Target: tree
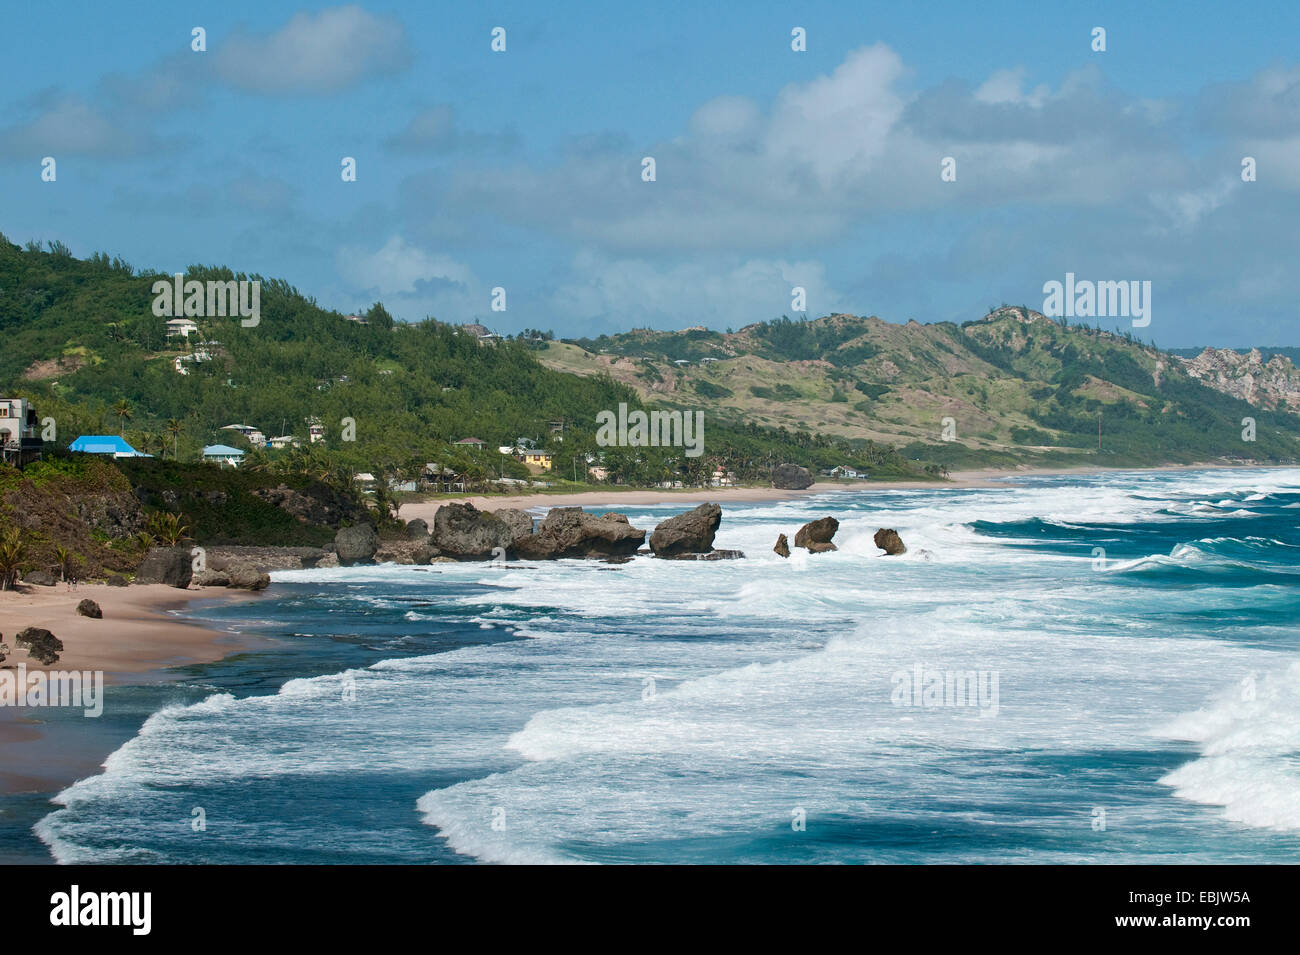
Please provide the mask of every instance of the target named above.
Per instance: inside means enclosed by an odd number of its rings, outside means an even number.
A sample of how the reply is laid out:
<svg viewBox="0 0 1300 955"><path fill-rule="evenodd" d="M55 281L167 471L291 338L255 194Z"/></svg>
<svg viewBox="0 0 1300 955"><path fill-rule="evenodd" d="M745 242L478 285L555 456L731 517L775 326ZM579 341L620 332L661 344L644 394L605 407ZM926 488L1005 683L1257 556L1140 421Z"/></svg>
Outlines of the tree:
<svg viewBox="0 0 1300 955"><path fill-rule="evenodd" d="M183 432L183 427L180 421L175 418L169 418L166 423L164 431L173 438L173 450L174 460L178 460L178 445L179 435Z"/></svg>
<svg viewBox="0 0 1300 955"><path fill-rule="evenodd" d="M148 532L163 545L171 547L177 546L181 541L190 539L186 534L190 526L182 523L181 516L167 512L157 512L149 517L147 522Z"/></svg>
<svg viewBox="0 0 1300 955"><path fill-rule="evenodd" d="M21 569L26 550L26 544L22 539L20 530L15 526L10 526L0 538L0 590L7 590L11 588L18 573Z"/></svg>
<svg viewBox="0 0 1300 955"><path fill-rule="evenodd" d="M120 399L113 408L113 412L119 420L120 432L120 436L124 437L125 423L132 419L132 410L129 402L125 399Z"/></svg>
<svg viewBox="0 0 1300 955"><path fill-rule="evenodd" d="M66 581L70 573L73 560L73 554L69 549L62 545L56 545L53 552L61 581Z"/></svg>

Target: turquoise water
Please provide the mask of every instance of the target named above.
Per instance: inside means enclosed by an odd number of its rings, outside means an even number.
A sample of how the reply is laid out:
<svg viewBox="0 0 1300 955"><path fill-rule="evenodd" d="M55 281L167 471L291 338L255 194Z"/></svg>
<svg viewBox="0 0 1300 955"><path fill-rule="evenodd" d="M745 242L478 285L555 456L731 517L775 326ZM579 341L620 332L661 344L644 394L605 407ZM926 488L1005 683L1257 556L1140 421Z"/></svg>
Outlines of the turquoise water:
<svg viewBox="0 0 1300 955"><path fill-rule="evenodd" d="M1300 840L1300 470L1209 470L1028 478L991 489L841 492L790 502L725 505L718 546L746 550L747 561L516 564L334 569L275 574L275 598L208 612L207 619L281 638L276 649L187 670L177 686L115 689L105 718L130 728L102 774L77 783L29 818L39 839L59 861L186 862L1294 862ZM782 559L770 552L776 536L825 513L840 518L839 552ZM911 550L901 558L879 558L870 536L880 526L896 527ZM943 676L973 674L986 695L956 697ZM633 523L647 528L681 506L629 509Z"/></svg>

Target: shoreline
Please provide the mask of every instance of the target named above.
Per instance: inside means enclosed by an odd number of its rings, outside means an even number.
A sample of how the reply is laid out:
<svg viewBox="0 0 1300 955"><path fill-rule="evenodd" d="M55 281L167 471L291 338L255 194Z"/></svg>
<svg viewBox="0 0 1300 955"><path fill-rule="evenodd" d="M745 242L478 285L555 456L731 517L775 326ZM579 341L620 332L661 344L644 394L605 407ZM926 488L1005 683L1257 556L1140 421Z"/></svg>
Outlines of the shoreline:
<svg viewBox="0 0 1300 955"><path fill-rule="evenodd" d="M223 603L238 599L257 600L257 593L214 586L183 591L163 584L133 585L123 589L85 583L76 590L32 586L25 590L0 592L0 631L11 652L0 668L14 672L21 663L29 674L39 671L102 671L105 685L167 683L179 678L174 667L213 662L264 644L266 638L219 630L176 614L202 602ZM76 781L98 773L112 749L95 748L98 733L74 729L79 723L45 718L41 709L0 705L0 796L60 791ZM44 627L65 643L57 662L42 666L14 645L14 635L26 626ZM105 616L100 620L77 615L78 602L86 597L98 602Z"/></svg>
<svg viewBox="0 0 1300 955"><path fill-rule="evenodd" d="M15 668L22 662L29 672L45 669L104 671L106 685L165 683L180 678L173 668L216 661L270 643L266 637L218 630L177 614L203 602L256 601L265 593L213 587L182 590L159 584L118 588L84 583L77 591L43 587L0 593L0 639L10 645L11 655L0 667ZM462 496L410 502L401 507L403 519L426 518L431 524L434 512L444 503L469 502L486 511L515 506L523 509L614 504L637 506L794 500L828 492L864 493L911 488L955 490L1004 487L1017 477L1084 475L1113 472L1288 469L1296 466L1210 463L1143 468L1090 466L1074 468L983 469L952 472L948 480L928 481L910 480L819 482L804 490L751 487L676 489L612 488L608 490L500 496ZM106 757L120 745L76 722L43 720L36 710L0 706L0 796L52 794L99 772ZM65 643L59 662L43 668L13 646L13 635L27 625L46 627ZM75 606L86 596L100 604L105 616L100 620L77 616Z"/></svg>
<svg viewBox="0 0 1300 955"><path fill-rule="evenodd" d="M524 494L484 495L455 495L401 503L400 515L403 520L423 519L431 524L437 509L444 504L469 503L479 510L492 511L507 508L530 510L556 507L619 504L641 507L681 504L778 501L794 500L823 493L843 491L865 493L875 490L918 489L953 490L1002 487L1009 478L1133 472L1161 472L1215 469L1238 470L1293 469L1299 465L1234 464L1208 462L1182 465L1163 465L1147 467L1123 467L1092 465L1049 468L975 469L950 472L948 479L924 480L919 479L818 481L806 489L779 489L770 487L752 486L670 489L613 486L606 490L566 491L557 492L537 491Z"/></svg>

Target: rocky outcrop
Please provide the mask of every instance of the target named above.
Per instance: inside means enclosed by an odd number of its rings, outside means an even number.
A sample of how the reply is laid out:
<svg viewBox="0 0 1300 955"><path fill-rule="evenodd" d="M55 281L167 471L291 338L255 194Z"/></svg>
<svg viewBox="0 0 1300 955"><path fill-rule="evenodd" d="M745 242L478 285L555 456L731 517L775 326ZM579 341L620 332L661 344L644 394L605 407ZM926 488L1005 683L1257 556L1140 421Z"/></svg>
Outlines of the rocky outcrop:
<svg viewBox="0 0 1300 955"><path fill-rule="evenodd" d="M492 512L495 517L502 521L510 528L512 541L517 538L530 535L534 532L534 522L532 516L525 510L514 508L503 508Z"/></svg>
<svg viewBox="0 0 1300 955"><path fill-rule="evenodd" d="M345 520L357 520L360 516L356 502L340 492L320 482L310 484L306 490L294 489L283 483L273 488L264 488L253 491L256 496L285 511L305 523L335 527Z"/></svg>
<svg viewBox="0 0 1300 955"><path fill-rule="evenodd" d="M379 539L375 528L369 524L359 524L348 527L340 528L335 537L334 545L339 564L343 566L350 566L371 562L379 548Z"/></svg>
<svg viewBox="0 0 1300 955"><path fill-rule="evenodd" d="M789 558L790 554L790 549L787 537L783 532L779 536L773 549L775 553L784 558Z"/></svg>
<svg viewBox="0 0 1300 955"><path fill-rule="evenodd" d="M884 551L886 555L900 555L906 553L906 548L896 530L890 529L878 529L874 534L873 539L876 546Z"/></svg>
<svg viewBox="0 0 1300 955"><path fill-rule="evenodd" d="M416 518L407 523L405 529L405 535L408 540L421 541L427 540L429 533L427 522L420 518Z"/></svg>
<svg viewBox="0 0 1300 955"><path fill-rule="evenodd" d="M715 561L720 560L741 559L745 557L743 551L726 549L715 549L705 553L688 553L678 555L669 559L682 560Z"/></svg>
<svg viewBox="0 0 1300 955"><path fill-rule="evenodd" d="M657 525L649 539L649 546L656 557L675 558L693 554L706 554L712 551L715 536L721 520L722 510L717 503L705 503L690 511L669 518Z"/></svg>
<svg viewBox="0 0 1300 955"><path fill-rule="evenodd" d="M116 587L124 587L129 585L128 580L123 576L114 574L109 576L108 576L105 582L107 586Z"/></svg>
<svg viewBox="0 0 1300 955"><path fill-rule="evenodd" d="M94 619L102 619L103 615L102 610L98 604L92 599L87 598L80 601L76 608L76 613L82 616Z"/></svg>
<svg viewBox="0 0 1300 955"><path fill-rule="evenodd" d="M294 569L308 569L320 566L320 562L327 557L334 559L334 555L323 548L302 546L296 547L229 545L207 547L206 554L208 570L224 571L236 564L250 564L262 571Z"/></svg>
<svg viewBox="0 0 1300 955"><path fill-rule="evenodd" d="M209 568L197 574L193 578L192 583L202 587L224 587L228 586L230 582L230 578L228 574L225 570L218 570Z"/></svg>
<svg viewBox="0 0 1300 955"><path fill-rule="evenodd" d="M512 532L509 524L492 514L479 510L469 503L443 504L435 514L430 544L442 555L464 560L489 560L511 546Z"/></svg>
<svg viewBox="0 0 1300 955"><path fill-rule="evenodd" d="M1229 349L1206 348L1193 359L1181 359L1183 368L1189 376L1214 389L1265 409L1300 410L1300 370L1285 356L1275 355L1266 362L1257 348L1245 354Z"/></svg>
<svg viewBox="0 0 1300 955"><path fill-rule="evenodd" d="M24 574L21 581L26 584L50 587L56 586L57 582L56 578L51 574L47 572L39 570L33 570Z"/></svg>
<svg viewBox="0 0 1300 955"><path fill-rule="evenodd" d="M839 523L834 517L828 516L810 522L801 527L795 536L794 545L808 550L814 553L834 551L838 548L831 541L838 529Z"/></svg>
<svg viewBox="0 0 1300 955"><path fill-rule="evenodd" d="M535 533L515 539L511 548L520 558L537 560L541 559L631 556L640 548L646 537L646 530L632 527L625 515L611 512L598 516L584 512L580 507L552 508Z"/></svg>
<svg viewBox="0 0 1300 955"><path fill-rule="evenodd" d="M146 523L140 502L134 494L127 491L74 496L71 501L76 516L93 531L98 531L110 538L118 539L128 537L143 529Z"/></svg>
<svg viewBox="0 0 1300 955"><path fill-rule="evenodd" d="M138 584L164 584L181 589L188 589L193 573L190 553L188 549L183 547L155 547L150 549L137 569L135 581Z"/></svg>
<svg viewBox="0 0 1300 955"><path fill-rule="evenodd" d="M781 489L806 489L814 483L814 477L809 469L793 464L785 463L776 466L772 472L772 483L774 488Z"/></svg>
<svg viewBox="0 0 1300 955"><path fill-rule="evenodd" d="M28 627L18 633L15 638L15 645L19 648L26 648L30 657L43 665L49 665L58 661L59 655L64 649L64 644L47 629L32 627Z"/></svg>
<svg viewBox="0 0 1300 955"><path fill-rule="evenodd" d="M227 586L231 588L257 591L265 589L270 583L270 576L250 564L235 564L227 570L228 580Z"/></svg>

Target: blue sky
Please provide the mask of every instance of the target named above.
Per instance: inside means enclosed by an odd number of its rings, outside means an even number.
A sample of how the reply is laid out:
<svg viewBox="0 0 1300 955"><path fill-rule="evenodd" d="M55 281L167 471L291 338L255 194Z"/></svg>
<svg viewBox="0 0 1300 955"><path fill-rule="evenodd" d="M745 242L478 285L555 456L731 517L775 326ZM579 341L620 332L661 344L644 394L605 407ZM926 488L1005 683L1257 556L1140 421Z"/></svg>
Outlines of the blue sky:
<svg viewBox="0 0 1300 955"><path fill-rule="evenodd" d="M7 10L0 46L8 81L0 95L0 231L14 241L61 239L79 256L102 250L166 272L203 262L284 278L326 306L350 312L381 298L399 319L480 320L503 332L538 326L568 336L645 327L735 327L791 312L791 287L806 287L809 317L840 310L900 321L968 320L1003 302L1041 307L1044 283L1074 272L1080 279L1152 281L1152 320L1144 335L1162 345L1300 345L1293 280L1300 202L1300 4L1136 4L934 3L851 5L841 3L657 4L314 5L238 1L195 5L67 3ZM957 159L957 181L940 182L942 157ZM641 181L641 157L656 157L657 181ZM357 182L340 180L342 157L357 159ZM207 52L189 49L194 26L207 30ZM807 30L807 52L790 50L793 27ZM1242 182L1242 157L1256 158L1257 181ZM506 288L506 312L489 309L494 286ZM506 52L491 51L491 29L506 28ZM43 157L56 158L57 181L41 181ZM1092 28L1105 27L1107 51L1092 51Z"/></svg>

